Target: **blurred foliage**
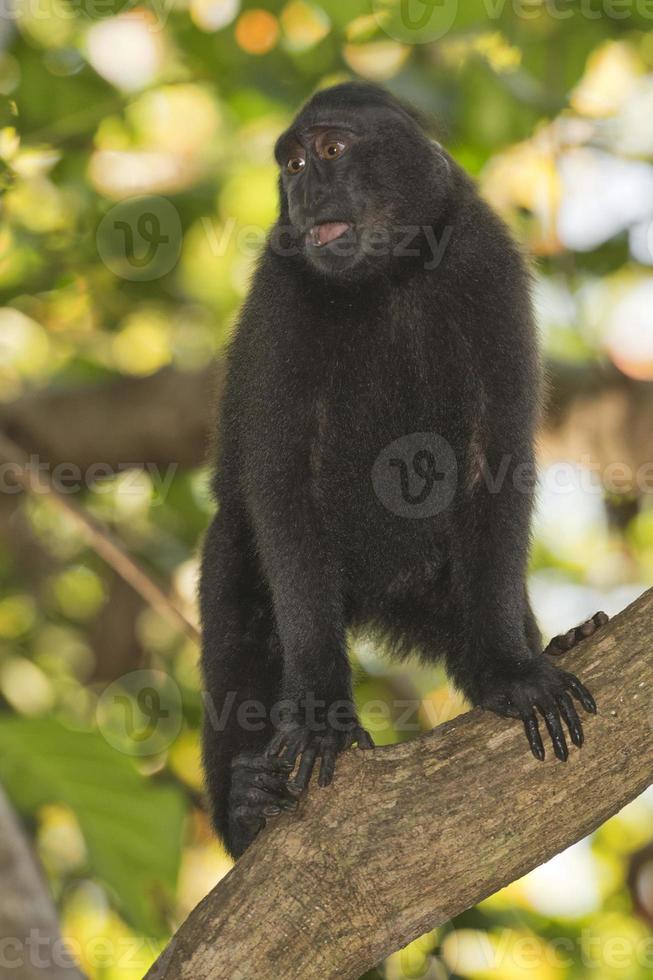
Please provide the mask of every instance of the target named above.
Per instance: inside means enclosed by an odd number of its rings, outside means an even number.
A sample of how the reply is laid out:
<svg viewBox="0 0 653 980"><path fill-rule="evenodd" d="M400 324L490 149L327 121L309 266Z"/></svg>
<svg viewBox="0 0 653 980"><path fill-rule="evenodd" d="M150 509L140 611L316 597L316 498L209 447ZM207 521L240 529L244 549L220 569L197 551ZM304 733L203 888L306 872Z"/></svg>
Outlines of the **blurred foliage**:
<svg viewBox="0 0 653 980"><path fill-rule="evenodd" d="M85 845L78 854L80 869L87 863L102 878L131 922L149 935L165 935L166 911L169 915L177 879L185 808L182 795L176 786L146 782L127 757L111 748L98 732L71 730L51 718L25 719L4 717L0 722L0 780L17 807L30 814L56 803L69 808L77 824ZM54 820L51 810L45 822Z"/></svg>
<svg viewBox="0 0 653 980"><path fill-rule="evenodd" d="M444 141L537 258L537 304L544 342L551 357L580 365L610 360L632 378L653 380L653 11L645 3L449 2L428 5L417 0L257 0L157 0L147 7L89 0L21 0L0 22L0 402L49 385L94 384L119 375L145 376L170 363L186 371L205 365L227 342L265 231L276 212L274 138L314 88L354 76L380 81L433 116ZM140 666L151 671L145 686L129 672L108 686L99 663L104 613L112 614L116 582L78 534L40 498L21 502L12 520L28 528L35 561L21 561L7 540L0 553L0 779L32 829L60 909L64 932L91 978L130 980L142 975L173 927L231 866L208 827L200 796L198 733L201 712L196 650L150 610L131 610ZM369 977L468 977L477 980L643 980L653 974L650 932L625 888L630 856L652 838L650 793L576 848L394 956ZM653 578L653 511L646 504L618 533L607 519L600 487L572 467L569 491L555 494L543 479L533 555L532 593L545 632L552 635L600 607L617 612ZM197 541L211 515L205 470L164 475L148 469L96 481L80 495L85 506L112 525L131 551L173 585L179 601L190 609L194 602ZM379 744L413 736L463 710L439 671L388 666L369 643L357 644L357 700ZM148 741L163 717L177 720L158 740ZM652 905L650 879L639 900Z"/></svg>

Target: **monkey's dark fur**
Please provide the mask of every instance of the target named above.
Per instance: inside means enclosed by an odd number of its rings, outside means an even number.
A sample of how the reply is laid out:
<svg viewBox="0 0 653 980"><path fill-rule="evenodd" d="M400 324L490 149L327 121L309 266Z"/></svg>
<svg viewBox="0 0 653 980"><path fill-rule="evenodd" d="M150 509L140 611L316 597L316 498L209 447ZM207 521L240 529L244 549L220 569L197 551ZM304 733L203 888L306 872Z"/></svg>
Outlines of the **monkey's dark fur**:
<svg viewBox="0 0 653 980"><path fill-rule="evenodd" d="M345 632L352 628L376 632L400 658L414 651L429 663L443 656L452 679L473 704L523 719L534 755L545 757L534 709L543 715L557 757L568 757L563 721L575 745L583 743L582 727L571 695L594 712L593 698L574 676L555 667L544 653L525 587L533 488L533 436L538 417L540 371L526 265L503 224L480 198L471 180L429 136L417 114L374 85L346 84L315 94L276 146L280 175L280 215L256 272L230 352L215 488L219 509L205 540L201 582L204 675L207 697L203 759L215 827L235 856L245 849L269 816L294 805L318 758L322 786L331 780L337 754L353 743L370 746L353 708ZM443 462L429 454L431 433L452 451L443 461L456 478L453 499L428 511L409 511L425 485L436 488ZM373 478L388 446L403 438L384 478L404 481L405 509L389 507L382 484ZM567 648L605 621L601 614L557 643Z"/></svg>

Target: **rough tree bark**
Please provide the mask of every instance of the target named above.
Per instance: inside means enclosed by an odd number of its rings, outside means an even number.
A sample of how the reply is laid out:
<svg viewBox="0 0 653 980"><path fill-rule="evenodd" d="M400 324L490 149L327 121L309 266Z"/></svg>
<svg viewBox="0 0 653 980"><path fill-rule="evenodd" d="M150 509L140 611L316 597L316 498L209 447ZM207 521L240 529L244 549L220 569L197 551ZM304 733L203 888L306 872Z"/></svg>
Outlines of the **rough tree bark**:
<svg viewBox="0 0 653 980"><path fill-rule="evenodd" d="M564 659L585 681L596 696L600 713L587 721L585 747L573 751L567 765L553 759L550 750L544 765L530 756L520 724L475 710L414 741L367 752L352 750L341 759L334 783L327 789L312 788L297 815L283 815L270 825L235 867L193 911L147 976L148 980L232 980L301 978L305 980L354 980L388 954L482 900L590 833L653 783L653 659L651 652L653 589Z"/></svg>

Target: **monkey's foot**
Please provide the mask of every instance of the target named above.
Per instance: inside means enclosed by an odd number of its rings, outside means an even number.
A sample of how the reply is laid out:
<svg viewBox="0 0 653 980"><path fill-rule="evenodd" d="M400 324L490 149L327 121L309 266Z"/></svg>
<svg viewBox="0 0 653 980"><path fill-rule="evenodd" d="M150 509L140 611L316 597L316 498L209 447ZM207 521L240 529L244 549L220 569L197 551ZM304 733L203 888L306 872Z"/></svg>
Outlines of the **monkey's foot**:
<svg viewBox="0 0 653 980"><path fill-rule="evenodd" d="M501 672L497 671L488 683L479 703L481 707L486 708L504 716L522 719L529 744L535 757L541 761L545 759L545 751L539 729L537 711L541 714L552 742L555 755L564 762L568 759L569 753L562 721L566 724L573 744L580 748L584 740L583 727L571 695L575 697L587 712L595 714L597 709L593 697L575 675L562 670L552 664L542 655L533 660L505 665Z"/></svg>
<svg viewBox="0 0 653 980"><path fill-rule="evenodd" d="M584 639L592 635L609 621L608 615L604 612L600 611L595 614L592 618L579 626L571 629L567 633L559 635L553 638L543 653L554 656L559 656L571 649Z"/></svg>
<svg viewBox="0 0 653 980"><path fill-rule="evenodd" d="M352 705L351 712L346 713L344 718L336 713L321 723L314 721L310 724L299 716L290 717L283 722L266 749L266 754L272 758L277 758L294 768L298 763L296 775L292 783L300 792L307 788L317 760L321 759L318 782L321 787L329 785L333 778L337 756L355 743L362 749L369 749L375 745L367 730L361 728Z"/></svg>
<svg viewBox="0 0 653 980"><path fill-rule="evenodd" d="M240 856L266 824L266 819L277 815L283 810L294 811L297 806L299 793L287 782L293 766L281 759L268 757L262 754L247 752L239 755L232 761L231 787L229 797L229 824L231 849L235 856Z"/></svg>

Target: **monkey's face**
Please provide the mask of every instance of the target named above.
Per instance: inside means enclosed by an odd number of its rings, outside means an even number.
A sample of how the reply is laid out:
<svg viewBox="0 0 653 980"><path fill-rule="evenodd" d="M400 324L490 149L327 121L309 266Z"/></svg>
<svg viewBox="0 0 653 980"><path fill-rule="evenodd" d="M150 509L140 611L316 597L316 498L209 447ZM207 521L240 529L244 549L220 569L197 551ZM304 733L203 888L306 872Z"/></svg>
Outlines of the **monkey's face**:
<svg viewBox="0 0 653 980"><path fill-rule="evenodd" d="M414 121L389 102L383 105L348 106L342 96L345 85L333 91L340 95L330 103L328 90L315 97L278 141L274 152L280 168L281 213L280 228L289 227L294 246L309 264L326 275L348 278L387 272L391 264L419 259L421 235L425 225L435 220L443 198L443 168L433 146Z"/></svg>

